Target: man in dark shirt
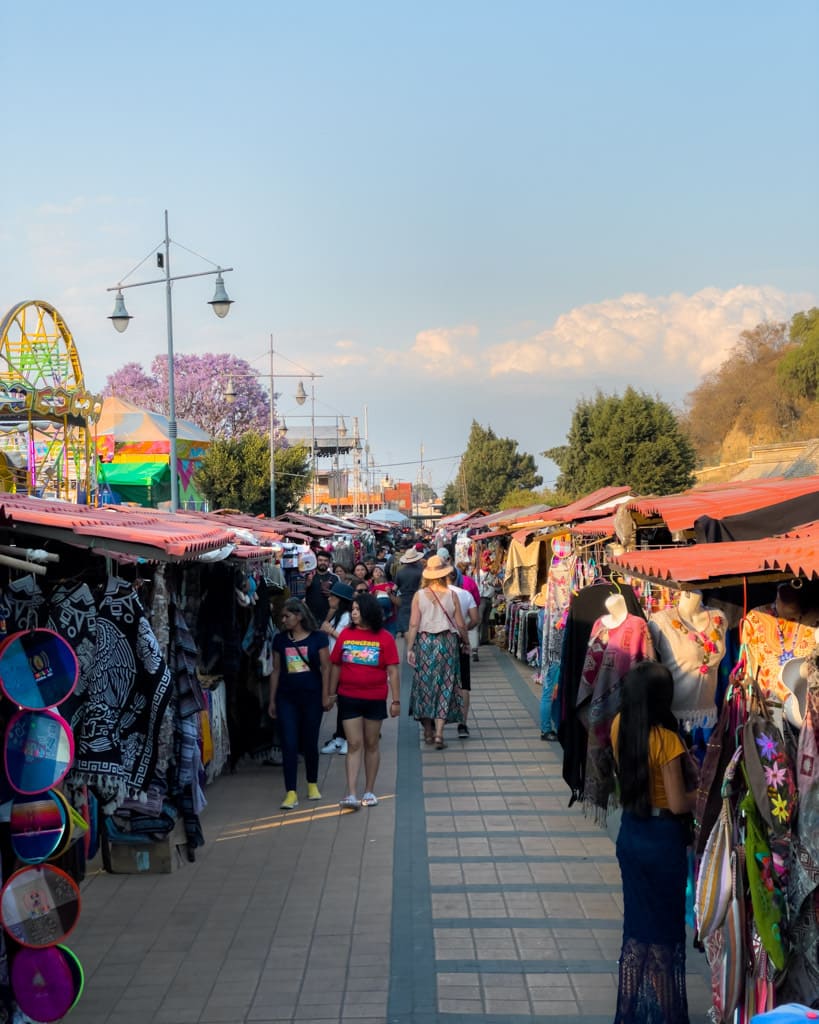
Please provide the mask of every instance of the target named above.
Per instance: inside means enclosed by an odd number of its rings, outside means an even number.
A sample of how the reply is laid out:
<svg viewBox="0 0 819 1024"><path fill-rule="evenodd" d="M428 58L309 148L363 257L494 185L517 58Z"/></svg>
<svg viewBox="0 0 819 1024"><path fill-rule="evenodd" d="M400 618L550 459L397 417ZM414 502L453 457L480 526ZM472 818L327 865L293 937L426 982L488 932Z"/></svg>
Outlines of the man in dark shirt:
<svg viewBox="0 0 819 1024"><path fill-rule="evenodd" d="M338 576L330 570L331 558L328 552L319 549L316 553L317 567L312 579L307 588L305 602L320 626L325 620L329 610L329 590L338 580Z"/></svg>

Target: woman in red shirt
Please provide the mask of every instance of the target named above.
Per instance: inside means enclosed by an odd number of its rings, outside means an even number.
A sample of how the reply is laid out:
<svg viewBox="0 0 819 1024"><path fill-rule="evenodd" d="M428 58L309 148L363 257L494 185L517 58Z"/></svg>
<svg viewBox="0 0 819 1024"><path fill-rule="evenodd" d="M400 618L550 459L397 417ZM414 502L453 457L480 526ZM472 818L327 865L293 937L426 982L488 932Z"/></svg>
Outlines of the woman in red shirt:
<svg viewBox="0 0 819 1024"><path fill-rule="evenodd" d="M353 600L351 612L352 625L341 631L332 650L329 692L330 706L337 699L347 741L346 769L348 794L339 804L356 811L360 806L377 806L378 800L374 793L375 782L380 762L379 740L382 723L388 714L386 700L389 690L391 694L389 717L397 717L400 713L400 679L398 665L400 660L394 638L384 629L381 610L373 595L360 593ZM364 749L365 790L360 802L357 796L357 781Z"/></svg>
<svg viewBox="0 0 819 1024"><path fill-rule="evenodd" d="M384 569L376 564L372 572L370 591L376 599L381 609L384 621L384 628L394 636L396 632L395 626L398 601L396 584L388 580Z"/></svg>

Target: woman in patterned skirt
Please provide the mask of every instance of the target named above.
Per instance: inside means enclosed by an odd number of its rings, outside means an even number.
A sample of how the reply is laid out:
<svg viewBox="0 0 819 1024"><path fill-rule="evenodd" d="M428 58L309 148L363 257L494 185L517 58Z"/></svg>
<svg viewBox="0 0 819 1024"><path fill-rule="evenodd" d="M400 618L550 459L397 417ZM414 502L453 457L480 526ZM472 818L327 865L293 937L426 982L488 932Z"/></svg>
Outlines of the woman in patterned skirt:
<svg viewBox="0 0 819 1024"><path fill-rule="evenodd" d="M407 662L414 670L409 709L409 713L423 724L425 742L441 750L446 746L443 735L445 723L463 723L463 703L460 685L459 644L468 645L468 635L459 602L449 588L448 579L452 567L437 556L430 557L423 573L421 587L413 597L407 639Z"/></svg>

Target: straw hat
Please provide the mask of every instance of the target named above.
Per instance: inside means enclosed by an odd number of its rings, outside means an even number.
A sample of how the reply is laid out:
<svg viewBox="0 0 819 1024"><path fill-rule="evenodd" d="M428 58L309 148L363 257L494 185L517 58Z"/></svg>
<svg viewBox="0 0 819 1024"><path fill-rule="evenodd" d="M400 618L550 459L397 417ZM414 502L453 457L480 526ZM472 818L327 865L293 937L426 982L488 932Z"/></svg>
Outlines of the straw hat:
<svg viewBox="0 0 819 1024"><path fill-rule="evenodd" d="M540 589L535 595L532 600L532 603L537 607L542 608L546 606L547 600L547 585L544 583Z"/></svg>
<svg viewBox="0 0 819 1024"><path fill-rule="evenodd" d="M423 551L413 548L405 552L400 559L401 564L411 564L423 560Z"/></svg>
<svg viewBox="0 0 819 1024"><path fill-rule="evenodd" d="M421 576L425 579L439 579L448 576L452 571L452 567L441 559L438 555L432 555L429 559Z"/></svg>

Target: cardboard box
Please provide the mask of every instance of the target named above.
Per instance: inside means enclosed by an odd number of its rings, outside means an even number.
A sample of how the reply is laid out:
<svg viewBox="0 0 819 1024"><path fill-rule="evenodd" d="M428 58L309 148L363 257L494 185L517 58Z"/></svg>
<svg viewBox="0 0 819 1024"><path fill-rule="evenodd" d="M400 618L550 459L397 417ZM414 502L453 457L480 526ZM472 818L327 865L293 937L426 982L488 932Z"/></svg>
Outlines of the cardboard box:
<svg viewBox="0 0 819 1024"><path fill-rule="evenodd" d="M152 874L160 874L171 873L187 862L187 840L183 823L178 821L172 832L161 841L140 844L113 843L103 831L101 848L103 867L108 873L129 874L147 873Z"/></svg>

